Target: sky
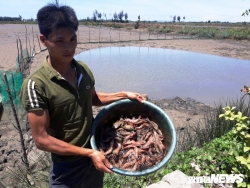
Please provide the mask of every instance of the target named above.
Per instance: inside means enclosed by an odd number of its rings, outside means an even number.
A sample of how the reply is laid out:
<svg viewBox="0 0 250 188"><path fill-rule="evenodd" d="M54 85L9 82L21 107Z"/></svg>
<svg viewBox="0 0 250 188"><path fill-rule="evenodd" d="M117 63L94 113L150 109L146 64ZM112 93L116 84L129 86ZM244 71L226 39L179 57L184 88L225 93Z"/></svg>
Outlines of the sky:
<svg viewBox="0 0 250 188"><path fill-rule="evenodd" d="M250 9L250 0L170 0L172 1L166 0L112 0L59 0L60 4L71 6L76 12L78 19L86 19L87 17L92 18L94 12L96 9L99 13L106 14L107 19L112 19L114 12L118 13L122 11L128 14L128 20L137 21L140 14L140 21L172 21L174 16L180 16L182 21L189 22L193 21L198 22L202 21L205 22L209 20L211 21L230 22L244 22L242 21L250 22L250 16L241 16L244 11ZM20 14L25 19L36 18L37 12L41 7L54 0L0 0L0 16L18 17ZM182 20L184 16L186 20Z"/></svg>

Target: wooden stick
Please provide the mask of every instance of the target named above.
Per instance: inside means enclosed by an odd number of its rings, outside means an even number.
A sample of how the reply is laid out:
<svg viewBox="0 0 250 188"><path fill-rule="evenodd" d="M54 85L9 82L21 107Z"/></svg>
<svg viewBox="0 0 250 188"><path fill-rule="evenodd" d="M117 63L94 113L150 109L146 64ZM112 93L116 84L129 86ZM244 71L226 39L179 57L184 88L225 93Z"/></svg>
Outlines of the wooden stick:
<svg viewBox="0 0 250 188"><path fill-rule="evenodd" d="M10 101L12 107L13 113L14 116L16 121L19 134L21 143L22 151L23 149L23 161L25 164L27 169L29 169L29 164L27 155L26 150L24 143L24 140L22 130L18 119L17 116L16 110L14 105L12 97L10 91L9 85L7 79L6 73L3 73L3 74L6 84L7 89L6 90L8 94Z"/></svg>
<svg viewBox="0 0 250 188"><path fill-rule="evenodd" d="M34 41L34 37L33 24L32 26L32 30L33 42L33 50L32 54L35 53L35 46Z"/></svg>
<svg viewBox="0 0 250 188"><path fill-rule="evenodd" d="M41 47L38 35L37 36L37 37L40 49L41 51Z"/></svg>
<svg viewBox="0 0 250 188"><path fill-rule="evenodd" d="M20 65L20 61L19 52L18 39L16 39L17 45L18 57L17 55L18 59L18 61L17 59L18 63L20 72L21 72Z"/></svg>
<svg viewBox="0 0 250 188"><path fill-rule="evenodd" d="M29 56L30 58L32 53L31 50L30 40L28 36L29 45L30 49L30 54L28 54ZM28 49L27 50L28 52Z"/></svg>
<svg viewBox="0 0 250 188"><path fill-rule="evenodd" d="M27 48L27 28L25 24L26 34L26 50Z"/></svg>
<svg viewBox="0 0 250 188"><path fill-rule="evenodd" d="M110 43L111 41L111 26L110 29L110 33L109 31L110 39Z"/></svg>
<svg viewBox="0 0 250 188"><path fill-rule="evenodd" d="M21 60L20 63L20 72L22 72L23 68L22 70L23 66L23 56L22 45L21 40L19 37L20 49Z"/></svg>
<svg viewBox="0 0 250 188"><path fill-rule="evenodd" d="M90 25L89 27L89 44L90 42Z"/></svg>
<svg viewBox="0 0 250 188"><path fill-rule="evenodd" d="M140 39L141 34L141 30L140 28L139 37L139 41Z"/></svg>
<svg viewBox="0 0 250 188"><path fill-rule="evenodd" d="M99 44L100 42L100 26L99 28Z"/></svg>
<svg viewBox="0 0 250 188"><path fill-rule="evenodd" d="M13 89L15 84L14 81L14 77L12 72L11 74L12 81ZM16 98L17 97L15 91L14 94L15 95L14 98Z"/></svg>

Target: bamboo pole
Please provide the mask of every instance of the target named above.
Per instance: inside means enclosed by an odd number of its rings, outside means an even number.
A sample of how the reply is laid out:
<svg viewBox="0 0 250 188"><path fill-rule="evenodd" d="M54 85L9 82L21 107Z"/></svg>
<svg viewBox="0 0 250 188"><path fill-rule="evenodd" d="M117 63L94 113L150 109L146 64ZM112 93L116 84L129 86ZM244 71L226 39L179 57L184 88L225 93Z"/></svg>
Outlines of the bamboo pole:
<svg viewBox="0 0 250 188"><path fill-rule="evenodd" d="M32 54L35 53L35 46L34 41L34 37L33 24L32 26L32 30L33 42L33 50Z"/></svg>
<svg viewBox="0 0 250 188"><path fill-rule="evenodd" d="M141 38L141 27L140 29L139 36L139 41Z"/></svg>
<svg viewBox="0 0 250 188"><path fill-rule="evenodd" d="M11 73L12 83L13 89L15 84L14 82L14 78L13 73ZM17 97L15 91L14 94L14 98L16 98Z"/></svg>
<svg viewBox="0 0 250 188"><path fill-rule="evenodd" d="M90 25L89 27L89 44L90 42Z"/></svg>
<svg viewBox="0 0 250 188"><path fill-rule="evenodd" d="M100 26L99 28L99 44L100 42Z"/></svg>
<svg viewBox="0 0 250 188"><path fill-rule="evenodd" d="M35 46L34 45L33 50L32 57L36 54L35 50Z"/></svg>
<svg viewBox="0 0 250 188"><path fill-rule="evenodd" d="M18 119L17 116L16 110L14 105L13 100L11 95L9 86L7 78L6 73L3 73L3 74L6 84L7 89L6 90L8 94L10 101L12 107L13 113L14 116L16 121L19 134L21 143L21 145L23 152L23 161L26 166L27 169L29 169L29 164L27 155L26 150L24 143L24 140L22 130Z"/></svg>
<svg viewBox="0 0 250 188"><path fill-rule="evenodd" d="M27 48L27 28L25 24L26 34L26 50Z"/></svg>
<svg viewBox="0 0 250 188"><path fill-rule="evenodd" d="M40 41L38 35L37 36L38 41L39 45L41 51L42 49L41 48Z"/></svg>
<svg viewBox="0 0 250 188"><path fill-rule="evenodd" d="M18 57L17 55L18 59L18 61L17 59L18 63L20 72L21 72L20 65L20 61L19 52L18 39L16 39L17 45Z"/></svg>
<svg viewBox="0 0 250 188"><path fill-rule="evenodd" d="M111 41L111 26L110 29L110 33L109 31L110 39L110 43Z"/></svg>
<svg viewBox="0 0 250 188"><path fill-rule="evenodd" d="M22 70L23 66L23 56L22 45L21 40L19 37L20 49L21 60L20 63L20 68L21 72L20 70L21 73L23 69Z"/></svg>
<svg viewBox="0 0 250 188"><path fill-rule="evenodd" d="M31 50L30 40L28 36L29 45L30 51L30 53L28 54L29 56L30 57L32 53ZM27 50L28 52L28 49Z"/></svg>

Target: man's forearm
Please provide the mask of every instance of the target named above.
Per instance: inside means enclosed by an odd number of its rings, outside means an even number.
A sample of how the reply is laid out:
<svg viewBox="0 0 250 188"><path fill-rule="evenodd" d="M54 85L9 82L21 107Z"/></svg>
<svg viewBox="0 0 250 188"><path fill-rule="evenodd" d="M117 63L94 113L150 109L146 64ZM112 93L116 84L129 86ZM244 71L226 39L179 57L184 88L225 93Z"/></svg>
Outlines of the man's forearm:
<svg viewBox="0 0 250 188"><path fill-rule="evenodd" d="M93 105L96 106L100 106L109 104L118 100L124 99L128 98L126 92L109 93L107 93L97 92L96 95L95 99L93 99Z"/></svg>
<svg viewBox="0 0 250 188"><path fill-rule="evenodd" d="M49 135L48 135L46 136L45 136L35 139L35 143L38 149L49 152L61 155L79 155L89 157L92 155L93 151L92 149L83 148L75 146L60 140L53 137Z"/></svg>

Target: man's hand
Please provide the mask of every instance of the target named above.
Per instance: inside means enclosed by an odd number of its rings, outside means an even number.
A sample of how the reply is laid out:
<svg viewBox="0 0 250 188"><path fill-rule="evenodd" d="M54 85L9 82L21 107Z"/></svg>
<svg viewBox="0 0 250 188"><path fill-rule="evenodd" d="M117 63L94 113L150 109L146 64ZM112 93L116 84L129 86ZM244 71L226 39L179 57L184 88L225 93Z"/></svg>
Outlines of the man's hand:
<svg viewBox="0 0 250 188"><path fill-rule="evenodd" d="M128 99L137 100L142 103L143 103L144 100L146 100L141 94L132 92L126 92L127 97Z"/></svg>
<svg viewBox="0 0 250 188"><path fill-rule="evenodd" d="M114 173L110 170L112 167L112 166L108 160L106 158L103 153L99 152L100 151L93 150L93 152L90 157L97 170L107 173Z"/></svg>
<svg viewBox="0 0 250 188"><path fill-rule="evenodd" d="M101 106L106 105L119 100L126 99L138 100L139 102L143 103L144 100L147 100L147 96L145 93L144 95L137 93L133 92L125 91L114 93L108 93L96 92L94 87L92 90L92 105L95 106Z"/></svg>

